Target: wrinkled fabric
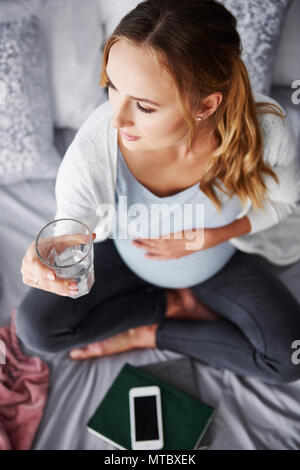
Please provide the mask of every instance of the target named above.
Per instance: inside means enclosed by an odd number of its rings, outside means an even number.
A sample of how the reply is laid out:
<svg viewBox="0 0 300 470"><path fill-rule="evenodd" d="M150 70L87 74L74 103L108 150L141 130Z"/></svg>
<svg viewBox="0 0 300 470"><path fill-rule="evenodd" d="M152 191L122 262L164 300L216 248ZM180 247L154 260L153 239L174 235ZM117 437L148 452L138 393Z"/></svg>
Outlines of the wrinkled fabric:
<svg viewBox="0 0 300 470"><path fill-rule="evenodd" d="M1 354L0 359L0 450L30 450L35 435L42 417L47 398L50 373L49 365L37 357L25 356L21 351L16 333L15 324L15 318L16 308L12 312L12 319L11 324L0 328Z"/></svg>

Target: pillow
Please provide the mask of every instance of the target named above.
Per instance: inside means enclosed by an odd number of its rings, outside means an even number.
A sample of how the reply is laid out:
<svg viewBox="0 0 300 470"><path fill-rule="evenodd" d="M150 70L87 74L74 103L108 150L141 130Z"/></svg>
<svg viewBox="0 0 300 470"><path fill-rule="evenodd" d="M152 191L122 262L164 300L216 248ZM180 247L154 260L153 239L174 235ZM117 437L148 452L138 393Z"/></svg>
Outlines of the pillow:
<svg viewBox="0 0 300 470"><path fill-rule="evenodd" d="M50 79L53 99L54 122L56 127L60 128L64 127L78 129L96 107L107 99L104 89L99 86L102 58L103 33L98 0L79 1L71 0L43 0L36 9L36 14L41 22L46 41L49 60Z"/></svg>
<svg viewBox="0 0 300 470"><path fill-rule="evenodd" d="M290 88L293 81L300 78L300 32L299 28L300 8L300 0L293 0L291 5L288 11L282 33L281 39L279 44L278 51L273 70L273 84L280 86L286 86Z"/></svg>
<svg viewBox="0 0 300 470"><path fill-rule="evenodd" d="M137 6L142 1L136 0L108 0L97 0L99 5L100 13L101 20L103 24L104 34L104 43L112 33L117 25L123 17Z"/></svg>
<svg viewBox="0 0 300 470"><path fill-rule="evenodd" d="M0 30L0 77L1 87L4 92L0 101L0 184L9 184L18 182L25 179L44 179L55 178L61 159L53 144L53 129L47 65L45 49L39 26L39 20L34 16L27 16L24 11L23 19L19 14L17 19L5 18L1 13ZM2 4L0 4L0 14L2 11Z"/></svg>
<svg viewBox="0 0 300 470"><path fill-rule="evenodd" d="M272 76L272 68L274 64L279 42L281 32L287 11L292 0L223 0L219 0L237 19L237 29L241 38L243 49L242 58L247 68L249 74L251 85L253 90L264 94L269 95L271 90Z"/></svg>

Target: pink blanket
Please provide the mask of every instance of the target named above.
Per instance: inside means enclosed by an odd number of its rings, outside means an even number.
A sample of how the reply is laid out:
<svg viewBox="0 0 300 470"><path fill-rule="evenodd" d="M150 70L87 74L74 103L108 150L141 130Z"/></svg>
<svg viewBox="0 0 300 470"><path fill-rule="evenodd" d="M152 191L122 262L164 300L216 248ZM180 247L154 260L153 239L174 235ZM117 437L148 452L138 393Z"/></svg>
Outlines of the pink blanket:
<svg viewBox="0 0 300 470"><path fill-rule="evenodd" d="M42 417L47 396L50 372L48 365L44 361L37 357L30 357L23 354L19 346L15 326L15 320L16 308L12 312L12 319L11 326L0 327L0 450L27 450L31 448L34 437Z"/></svg>

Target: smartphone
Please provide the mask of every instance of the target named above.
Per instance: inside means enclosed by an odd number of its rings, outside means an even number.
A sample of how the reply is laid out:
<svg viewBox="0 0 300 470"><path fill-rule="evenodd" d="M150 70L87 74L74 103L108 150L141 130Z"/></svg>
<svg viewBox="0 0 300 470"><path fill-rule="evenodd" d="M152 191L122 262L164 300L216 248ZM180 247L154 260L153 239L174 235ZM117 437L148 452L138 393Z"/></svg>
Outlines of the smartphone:
<svg viewBox="0 0 300 470"><path fill-rule="evenodd" d="M133 450L162 449L164 445L163 436L161 399L160 388L157 386L147 386L145 387L134 387L129 390L130 427L131 429L131 445Z"/></svg>

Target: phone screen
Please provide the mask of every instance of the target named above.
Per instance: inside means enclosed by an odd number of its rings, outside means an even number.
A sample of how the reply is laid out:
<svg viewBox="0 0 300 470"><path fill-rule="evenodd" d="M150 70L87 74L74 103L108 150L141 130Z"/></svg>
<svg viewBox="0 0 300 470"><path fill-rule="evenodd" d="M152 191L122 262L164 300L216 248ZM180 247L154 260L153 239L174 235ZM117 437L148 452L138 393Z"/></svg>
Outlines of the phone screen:
<svg viewBox="0 0 300 470"><path fill-rule="evenodd" d="M155 395L151 396L134 397L135 424L136 437L136 441L157 440L159 437L158 425L157 416L157 411L156 396Z"/></svg>

